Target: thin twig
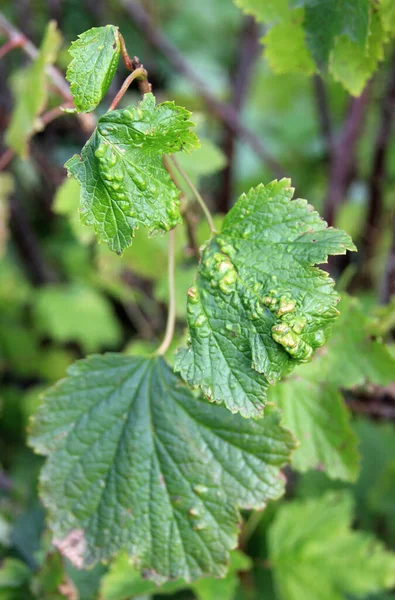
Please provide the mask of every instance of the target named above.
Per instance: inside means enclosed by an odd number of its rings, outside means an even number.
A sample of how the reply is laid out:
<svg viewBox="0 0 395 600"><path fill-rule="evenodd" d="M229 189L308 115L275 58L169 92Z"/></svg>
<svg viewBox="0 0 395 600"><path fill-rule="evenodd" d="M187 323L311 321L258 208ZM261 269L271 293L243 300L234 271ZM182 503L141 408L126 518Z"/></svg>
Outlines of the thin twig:
<svg viewBox="0 0 395 600"><path fill-rule="evenodd" d="M369 100L369 84L363 92L360 97L353 99L343 129L343 134L333 149L332 162L330 167L329 182L329 186L324 206L324 216L327 222L331 225L333 224L339 207L345 199L348 188L352 180L355 164L355 154L356 146L362 132Z"/></svg>
<svg viewBox="0 0 395 600"><path fill-rule="evenodd" d="M219 100L211 93L203 79L197 75L177 49L155 26L149 15L139 3L133 0L121 0L123 6L150 45L165 56L167 60L174 70L189 80L208 107L210 112L224 123L250 146L260 158L272 171L276 177L282 177L284 172L281 166L265 147L257 136L247 127L242 123L238 114L234 108Z"/></svg>
<svg viewBox="0 0 395 600"><path fill-rule="evenodd" d="M162 343L155 353L155 355L161 356L167 351L173 338L175 326L176 314L176 301L175 278L175 229L172 229L169 234L168 265L168 275L169 297L168 315L167 320L165 335Z"/></svg>
<svg viewBox="0 0 395 600"><path fill-rule="evenodd" d="M390 301L391 297L395 295L395 209L392 212L392 240L390 249L388 255L385 268L381 285L380 295L380 299L383 303L387 303Z"/></svg>
<svg viewBox="0 0 395 600"><path fill-rule="evenodd" d="M331 117L327 95L324 83L322 78L319 74L315 74L312 79L318 120L322 137L324 141L326 154L327 158L331 158L333 151L333 138Z"/></svg>
<svg viewBox="0 0 395 600"><path fill-rule="evenodd" d="M351 410L356 413L379 417L385 419L391 420L395 420L395 406L378 402L364 402L360 400L356 399L349 399L347 403Z"/></svg>
<svg viewBox="0 0 395 600"><path fill-rule="evenodd" d="M109 112L115 109L133 81L136 80L143 80L147 81L148 74L146 70L142 67L140 67L132 72L125 80L122 85L120 89L116 95L109 108Z"/></svg>
<svg viewBox="0 0 395 600"><path fill-rule="evenodd" d="M369 196L368 211L362 243L363 255L364 261L368 269L372 258L373 258L380 233L380 226L384 205L383 192L386 176L386 164L389 148L394 117L395 105L395 53L390 68L390 75L388 85L381 102L380 123L374 147L371 174L369 182Z"/></svg>
<svg viewBox="0 0 395 600"><path fill-rule="evenodd" d="M240 39L240 47L238 50L236 64L232 72L232 94L231 103L234 109L240 115L247 93L252 76L254 66L259 53L260 46L259 41L259 26L253 17L246 17L242 29ZM223 172L221 191L218 196L217 208L218 212L226 213L229 210L232 197L233 187L234 156L236 144L236 140L235 131L225 125L225 135L223 143L223 147L227 160L227 165Z"/></svg>
<svg viewBox="0 0 395 600"><path fill-rule="evenodd" d="M4 170L15 156L15 152L11 148L7 148L0 157L0 172Z"/></svg>
<svg viewBox="0 0 395 600"><path fill-rule="evenodd" d="M211 232L215 233L216 231L212 216L203 198L185 171L181 166L173 154L172 156L169 157L170 159L193 193L203 212L208 222ZM166 166L167 160L167 156L164 159Z"/></svg>
<svg viewBox="0 0 395 600"><path fill-rule="evenodd" d="M1 12L0 15L0 30L10 41L24 37L24 41L20 46L23 51L33 60L37 57L39 51L30 40L29 40L13 25L6 18ZM69 86L65 79L59 70L51 64L46 67L46 72L50 78L54 87L59 95L67 102L73 102L73 99L69 89ZM89 114L78 114L77 116L79 119L82 127L85 131L90 132L94 129L95 123L93 115Z"/></svg>
<svg viewBox="0 0 395 600"><path fill-rule="evenodd" d="M72 108L73 104L72 102L67 102L54 108L48 111L39 117L38 121L38 125L40 129L44 129L47 125L56 119L60 117L65 116L68 114L64 109Z"/></svg>
<svg viewBox="0 0 395 600"><path fill-rule="evenodd" d="M14 49L20 47L24 44L26 39L24 35L21 34L19 37L16 37L7 41L0 49L0 61L7 54Z"/></svg>

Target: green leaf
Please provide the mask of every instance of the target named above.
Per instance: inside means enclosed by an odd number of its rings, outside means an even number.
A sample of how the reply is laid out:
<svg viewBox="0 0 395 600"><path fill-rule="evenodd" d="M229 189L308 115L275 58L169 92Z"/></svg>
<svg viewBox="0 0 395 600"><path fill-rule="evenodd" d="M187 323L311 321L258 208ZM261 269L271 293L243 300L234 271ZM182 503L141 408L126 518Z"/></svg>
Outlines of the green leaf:
<svg viewBox="0 0 395 600"><path fill-rule="evenodd" d="M305 26L308 45L317 64L321 66L327 64L330 52L338 36L343 35L347 37L349 41L353 42L363 48L366 44L369 26L369 0L329 0L305 0Z"/></svg>
<svg viewBox="0 0 395 600"><path fill-rule="evenodd" d="M319 383L303 379L297 373L292 377L270 389L268 399L283 410L284 422L300 441L300 447L293 453L292 464L296 470L304 472L310 469L324 470L329 477L350 481L355 481L359 472L359 455L357 450L358 440L350 425L350 419L348 410L341 395L336 387L330 383Z"/></svg>
<svg viewBox="0 0 395 600"><path fill-rule="evenodd" d="M151 234L169 230L181 222L179 207L179 193L162 162L163 155L183 150L188 152L198 146L198 141L194 133L189 130L192 125L189 112L169 101L155 106L155 97L151 94L146 94L137 107L129 107L107 113L99 119L97 128L82 150L81 156L75 155L65 165L81 184L81 219L85 224L93 225L99 240L107 243L112 250L121 253L129 245L136 229L141 225L147 228Z"/></svg>
<svg viewBox="0 0 395 600"><path fill-rule="evenodd" d="M235 595L239 582L238 573L249 571L252 567L252 561L250 557L237 550L231 553L230 560L229 570L225 578L221 579L213 578L203 578L194 583L192 587L198 600L232 600L237 597Z"/></svg>
<svg viewBox="0 0 395 600"><path fill-rule="evenodd" d="M183 153L178 153L176 156L177 160L181 166L188 174L195 182L200 176L209 176L225 168L227 164L227 159L223 151L208 138L199 137L200 147L190 155Z"/></svg>
<svg viewBox="0 0 395 600"><path fill-rule="evenodd" d="M72 59L68 67L66 77L70 84L70 90L74 98L74 102L78 112L89 112L95 109L108 90L116 71L120 55L120 42L118 28L112 25L102 27L92 28L78 36L77 40L73 42L69 50Z"/></svg>
<svg viewBox="0 0 395 600"><path fill-rule="evenodd" d="M274 73L283 74L291 72L303 73L307 75L312 75L316 69L315 64L306 45L305 32L301 20L294 16L292 19L274 25L262 39L262 42L265 46L265 57Z"/></svg>
<svg viewBox="0 0 395 600"><path fill-rule="evenodd" d="M34 306L34 315L36 326L41 334L50 336L55 340L63 343L73 341L79 343L86 352L92 352L104 347L114 347L119 343L121 335L120 327L109 303L105 297L93 289L76 284L66 286L58 285L50 285L42 288L38 291Z"/></svg>
<svg viewBox="0 0 395 600"><path fill-rule="evenodd" d="M127 551L136 567L148 578L160 583L167 579L185 578L188 582L202 575L224 576L230 550L237 544L238 507L258 508L282 494L284 487L279 470L287 461L294 444L291 434L281 427L278 414L272 410L264 420L255 421L233 416L225 409L195 398L180 382L162 358L148 359L109 354L102 356L93 356L72 366L68 377L47 393L40 411L33 422L30 442L39 453L49 455L41 477L41 496L49 512L49 522L55 536L54 544L75 564L82 567L107 559L122 549Z"/></svg>
<svg viewBox="0 0 395 600"><path fill-rule="evenodd" d="M14 90L16 97L16 104L4 138L6 142L19 156L26 157L28 153L28 144L29 140L39 127L37 118L47 103L48 93L45 69L55 61L62 39L54 20L48 24L38 55L32 64L24 70L14 85Z"/></svg>
<svg viewBox="0 0 395 600"><path fill-rule="evenodd" d="M340 316L333 328L333 335L322 352L318 352L315 358L310 364L299 367L297 372L298 376L317 382L331 382L334 386L348 389L360 385L371 383L384 386L393 383L395 368L395 360L387 346L378 340L372 339L371 334L372 321L367 317L359 300L343 294L341 302L339 306Z"/></svg>
<svg viewBox="0 0 395 600"><path fill-rule="evenodd" d="M391 0L380 0L379 5L379 12L384 30L391 34L395 34L395 3Z"/></svg>
<svg viewBox="0 0 395 600"><path fill-rule="evenodd" d="M91 242L94 235L91 229L84 227L79 216L79 208L81 191L80 186L77 180L73 178L66 178L57 189L52 206L52 210L57 214L68 217L71 228L76 238L86 245Z"/></svg>
<svg viewBox="0 0 395 600"><path fill-rule="evenodd" d="M290 371L296 364L308 361L316 348L323 345L330 332L331 325L338 313L336 307L338 297L333 288L334 284L326 272L313 268L313 264L326 262L329 254L342 254L355 248L347 234L329 227L306 201L299 199L292 201L293 191L287 178L279 182L275 181L265 186L261 185L241 197L224 219L221 232L213 237L203 251L195 284L188 292L188 321L190 336L189 347L176 354L175 368L191 386L200 386L206 396L214 402L222 402L233 412L239 412L244 416L257 416L262 412L268 387Z"/></svg>
<svg viewBox="0 0 395 600"><path fill-rule="evenodd" d="M283 19L287 18L289 12L288 7L288 0L235 0L235 4L247 14L255 17L257 21L267 23L283 20Z"/></svg>
<svg viewBox="0 0 395 600"><path fill-rule="evenodd" d="M277 590L280 600L343 600L345 596L364 597L370 593L375 593L391 587L395 584L395 555L386 551L383 544L367 533L352 530L353 509L351 497L347 494L328 493L323 497L305 502L291 502L281 506L269 531L269 557L273 568Z"/></svg>
<svg viewBox="0 0 395 600"><path fill-rule="evenodd" d="M376 70L378 63L384 59L384 44L386 39L380 19L375 12L371 18L371 26L366 47L362 47L344 36L341 36L337 41L333 49L330 60L330 71L333 77L338 81L352 94L356 96L360 95L367 82Z"/></svg>
<svg viewBox="0 0 395 600"><path fill-rule="evenodd" d="M27 582L30 578L32 573L29 567L23 562L19 560L11 558L7 558L2 564L0 572L0 589L7 588L18 588Z"/></svg>
<svg viewBox="0 0 395 600"><path fill-rule="evenodd" d="M178 580L174 582L167 582L159 588L154 582L145 580L137 570L133 568L126 553L120 553L114 560L107 575L103 576L101 587L101 600L126 600L146 594L155 594L166 595L190 587L194 592L198 600L232 600L238 584L238 571L248 571L252 566L252 560L240 551L236 550L230 553L230 562L227 576L221 579L206 577L202 578L190 585L183 580Z"/></svg>

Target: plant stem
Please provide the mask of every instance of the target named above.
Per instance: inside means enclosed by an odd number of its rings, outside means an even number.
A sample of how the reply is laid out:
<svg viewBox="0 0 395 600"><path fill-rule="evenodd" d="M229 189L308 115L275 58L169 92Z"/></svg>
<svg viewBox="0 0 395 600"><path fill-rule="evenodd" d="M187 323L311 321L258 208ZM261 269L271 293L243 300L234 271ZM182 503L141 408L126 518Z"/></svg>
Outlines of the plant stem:
<svg viewBox="0 0 395 600"><path fill-rule="evenodd" d="M135 68L133 62L128 53L123 35L119 32L119 36L121 52L122 58L126 68L132 72Z"/></svg>
<svg viewBox="0 0 395 600"><path fill-rule="evenodd" d="M259 510L253 510L248 517L244 525L241 533L239 537L239 544L240 548L244 548L251 537L255 531L261 520L263 515L263 510L257 511Z"/></svg>
<svg viewBox="0 0 395 600"><path fill-rule="evenodd" d="M158 356L165 354L169 347L173 338L175 326L176 310L175 285L175 229L172 229L169 234L168 265L168 275L169 297L169 301L168 314L165 335L162 343L155 353Z"/></svg>
<svg viewBox="0 0 395 600"><path fill-rule="evenodd" d="M240 138L244 140L254 151L259 158L263 161L278 179L284 176L283 168L264 145L257 135L242 123L240 115L233 107L219 100L213 95L204 79L198 76L176 47L163 34L155 25L153 21L140 2L133 0L121 0L121 4L132 19L139 30L149 44L165 57L172 68L189 81L203 100L209 109L210 114L214 115L219 119Z"/></svg>
<svg viewBox="0 0 395 600"><path fill-rule="evenodd" d="M216 231L212 216L204 200L195 186L187 174L174 156L170 156L170 159L191 190L200 206L208 222L210 229L212 233L216 233Z"/></svg>
<svg viewBox="0 0 395 600"><path fill-rule="evenodd" d="M110 106L108 111L114 110L117 106L131 84L135 79L140 80L138 79L147 81L148 76L147 72L143 67L139 67L132 72L125 80L121 87Z"/></svg>
<svg viewBox="0 0 395 600"><path fill-rule="evenodd" d="M10 148L9 148L4 151L4 152L0 157L0 172L4 170L15 156L15 152Z"/></svg>
<svg viewBox="0 0 395 600"><path fill-rule="evenodd" d="M18 37L14 37L16 38L11 39L3 45L0 49L0 60L7 54L14 49L22 46L25 42L25 36L21 35Z"/></svg>
<svg viewBox="0 0 395 600"><path fill-rule="evenodd" d="M39 117L40 127L44 128L50 123L54 120L60 117L68 114L65 109L74 107L72 102L66 102L48 111Z"/></svg>

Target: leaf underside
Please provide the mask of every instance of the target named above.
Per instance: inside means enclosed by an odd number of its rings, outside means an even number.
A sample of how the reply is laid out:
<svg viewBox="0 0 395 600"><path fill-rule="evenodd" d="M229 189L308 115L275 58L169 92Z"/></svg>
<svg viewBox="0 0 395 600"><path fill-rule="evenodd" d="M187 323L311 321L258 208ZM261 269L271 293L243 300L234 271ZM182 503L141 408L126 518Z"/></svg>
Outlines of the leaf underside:
<svg viewBox="0 0 395 600"><path fill-rule="evenodd" d="M107 243L111 249L119 253L129 246L135 231L140 225L146 227L151 234L168 231L182 221L179 209L179 192L163 164L163 155L183 150L188 152L198 146L198 139L189 129L193 125L190 120L190 112L169 101L156 106L153 94L146 94L137 107L132 106L107 113L99 119L97 128L82 150L81 156L75 155L65 165L69 171L81 183L81 220L87 225L93 225L99 240Z"/></svg>
<svg viewBox="0 0 395 600"><path fill-rule="evenodd" d="M120 45L118 28L112 25L102 27L92 28L80 35L76 41L72 43L69 52L72 58L67 70L66 77L70 84L70 89L77 111L86 113L95 109L108 90L116 71L120 55Z"/></svg>
<svg viewBox="0 0 395 600"><path fill-rule="evenodd" d="M149 359L109 354L80 361L70 368L68 377L47 393L42 406L32 424L30 442L39 453L49 455L41 477L41 496L49 512L49 520L58 548L79 567L88 566L125 549L144 576L157 582L180 578L190 581L203 575L224 576L230 550L236 546L239 516L237 507L263 508L267 501L282 495L284 485L279 470L288 460L294 445L292 435L280 426L278 413L273 411L263 420L246 420L230 414L226 409L195 398L161 358Z"/></svg>
<svg viewBox="0 0 395 600"><path fill-rule="evenodd" d="M287 178L252 190L240 198L224 219L221 232L213 236L203 250L195 284L188 292L188 306L189 346L176 354L175 368L190 385L200 387L209 400L224 404L233 412L239 412L246 417L256 417L263 412L267 388L292 370L295 365L310 360L314 350L324 344L330 332L332 323L338 314L336 307L339 298L333 288L334 283L327 273L313 266L327 261L328 254L342 254L355 248L349 236L343 231L328 227L306 200L292 200L293 191Z"/></svg>

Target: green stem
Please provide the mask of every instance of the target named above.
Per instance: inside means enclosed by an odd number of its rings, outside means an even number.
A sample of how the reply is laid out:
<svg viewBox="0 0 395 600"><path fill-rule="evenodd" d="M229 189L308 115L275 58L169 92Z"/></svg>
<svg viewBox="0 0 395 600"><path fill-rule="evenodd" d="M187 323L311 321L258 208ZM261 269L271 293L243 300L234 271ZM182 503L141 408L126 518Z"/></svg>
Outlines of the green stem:
<svg viewBox="0 0 395 600"><path fill-rule="evenodd" d="M263 516L263 510L259 511L253 510L250 514L247 520L244 525L241 533L239 539L239 544L240 548L244 548L255 531L261 520Z"/></svg>
<svg viewBox="0 0 395 600"><path fill-rule="evenodd" d="M195 186L187 174L174 156L170 156L170 159L191 190L200 206L208 222L210 229L212 233L216 233L216 231L212 216L204 200Z"/></svg>
<svg viewBox="0 0 395 600"><path fill-rule="evenodd" d="M171 229L169 236L168 266L169 305L165 335L162 343L155 353L155 355L163 355L168 349L171 343L174 334L176 314L175 279L175 229Z"/></svg>

